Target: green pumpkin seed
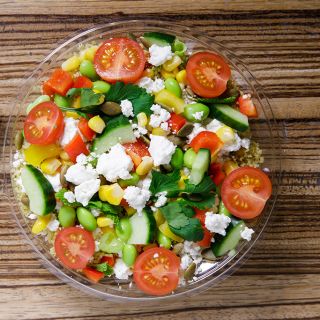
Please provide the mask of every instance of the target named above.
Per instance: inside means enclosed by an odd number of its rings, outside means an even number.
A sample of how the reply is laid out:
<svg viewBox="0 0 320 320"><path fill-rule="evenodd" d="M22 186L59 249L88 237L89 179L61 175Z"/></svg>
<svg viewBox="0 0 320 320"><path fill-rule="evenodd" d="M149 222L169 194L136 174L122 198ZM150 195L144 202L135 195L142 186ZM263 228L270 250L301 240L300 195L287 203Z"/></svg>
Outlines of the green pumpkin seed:
<svg viewBox="0 0 320 320"><path fill-rule="evenodd" d="M22 147L24 139L22 133L22 131L18 131L15 136L14 141L15 146L17 150L20 150Z"/></svg>
<svg viewBox="0 0 320 320"><path fill-rule="evenodd" d="M177 136L180 137L186 137L193 131L194 125L188 122L184 124L177 133Z"/></svg>
<svg viewBox="0 0 320 320"><path fill-rule="evenodd" d="M28 194L23 194L21 198L21 202L26 206L29 206L29 199L27 195Z"/></svg>
<svg viewBox="0 0 320 320"><path fill-rule="evenodd" d="M172 251L177 255L179 255L181 252L183 248L183 244L182 243L178 243L173 246L173 250Z"/></svg>
<svg viewBox="0 0 320 320"><path fill-rule="evenodd" d="M101 111L105 114L109 116L114 116L120 114L121 114L121 106L117 103L110 101L106 101L101 107Z"/></svg>
<svg viewBox="0 0 320 320"><path fill-rule="evenodd" d="M193 277L195 273L196 269L196 265L193 261L187 268L184 272L184 278L187 280L191 280Z"/></svg>

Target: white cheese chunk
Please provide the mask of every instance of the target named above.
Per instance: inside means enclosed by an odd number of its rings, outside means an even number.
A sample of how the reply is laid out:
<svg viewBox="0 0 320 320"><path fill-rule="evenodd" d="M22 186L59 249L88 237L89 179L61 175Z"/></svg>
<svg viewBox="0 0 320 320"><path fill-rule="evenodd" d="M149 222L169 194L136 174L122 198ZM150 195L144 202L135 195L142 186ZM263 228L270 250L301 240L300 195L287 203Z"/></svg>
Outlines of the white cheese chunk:
<svg viewBox="0 0 320 320"><path fill-rule="evenodd" d="M124 147L118 143L110 149L109 153L105 153L100 156L97 163L96 171L100 174L104 175L107 180L111 182L116 182L118 178L125 179L130 179L131 177L130 172L133 168L133 163L130 157L126 153Z"/></svg>
<svg viewBox="0 0 320 320"><path fill-rule="evenodd" d="M156 93L160 91L165 88L164 82L162 79L158 78L157 78L154 80L148 77L142 77L137 83L138 86L143 88L146 89L147 93Z"/></svg>
<svg viewBox="0 0 320 320"><path fill-rule="evenodd" d="M52 175L44 174L44 175L48 181L49 181L53 188L55 192L61 191L62 187L60 180L60 174L58 173L54 175Z"/></svg>
<svg viewBox="0 0 320 320"><path fill-rule="evenodd" d="M132 105L131 101L130 101L127 99L123 100L120 103L121 110L124 116L125 115L127 117L134 117L133 109L133 105Z"/></svg>
<svg viewBox="0 0 320 320"><path fill-rule="evenodd" d="M98 174L97 172L91 165L85 166L79 163L76 163L76 164L69 167L65 175L66 180L76 185L80 185L80 184L89 180L96 179L98 178Z"/></svg>
<svg viewBox="0 0 320 320"><path fill-rule="evenodd" d="M62 147L63 147L69 143L77 133L78 131L78 126L79 120L74 119L70 117L65 117L64 120L64 131L62 136L60 139L60 143Z"/></svg>
<svg viewBox="0 0 320 320"><path fill-rule="evenodd" d="M72 191L68 191L64 193L64 198L70 203L74 203L75 201L75 196L73 192Z"/></svg>
<svg viewBox="0 0 320 320"><path fill-rule="evenodd" d="M90 200L96 192L98 192L100 185L100 179L91 179L91 180L84 182L77 186L76 185L74 193L75 195L76 201L80 203L84 206L87 206Z"/></svg>
<svg viewBox="0 0 320 320"><path fill-rule="evenodd" d="M174 154L176 147L174 144L165 137L161 136L154 135L150 135L151 140L150 143L149 149L148 149L154 161L154 165L157 166L164 164L169 164L171 160L173 154Z"/></svg>
<svg viewBox="0 0 320 320"><path fill-rule="evenodd" d="M167 201L167 196L166 198L167 192L165 191L163 192L159 192L156 196L158 197L156 202L155 202L154 206L158 208L163 206L165 205Z"/></svg>
<svg viewBox="0 0 320 320"><path fill-rule="evenodd" d="M247 241L251 241L252 236L254 232L254 230L250 228L246 227L245 228L241 233L242 234L240 234L243 239Z"/></svg>
<svg viewBox="0 0 320 320"><path fill-rule="evenodd" d="M130 186L125 189L123 198L128 202L129 206L137 210L139 214L142 210L145 206L147 202L150 198L151 194L148 190L133 186Z"/></svg>
<svg viewBox="0 0 320 320"><path fill-rule="evenodd" d="M153 112L153 113L150 117L149 125L152 127L156 128L161 126L162 124L166 124L166 128L168 129L168 124L167 122L170 118L170 113L166 110L162 108L161 107L160 105L156 104L154 104L151 108L151 109Z"/></svg>
<svg viewBox="0 0 320 320"><path fill-rule="evenodd" d="M205 227L210 231L214 233L217 233L223 236L227 235L226 234L226 229L231 221L232 220L228 217L222 214L215 214L212 212L207 212L206 214L205 223Z"/></svg>
<svg viewBox="0 0 320 320"><path fill-rule="evenodd" d="M122 280L127 280L132 274L132 272L130 268L126 265L122 259L117 259L113 268L114 272L116 278Z"/></svg>
<svg viewBox="0 0 320 320"><path fill-rule="evenodd" d="M159 46L155 44L153 44L149 49L150 56L148 62L153 65L155 66L159 66L161 65L172 58L173 56L173 54L171 50L171 46Z"/></svg>

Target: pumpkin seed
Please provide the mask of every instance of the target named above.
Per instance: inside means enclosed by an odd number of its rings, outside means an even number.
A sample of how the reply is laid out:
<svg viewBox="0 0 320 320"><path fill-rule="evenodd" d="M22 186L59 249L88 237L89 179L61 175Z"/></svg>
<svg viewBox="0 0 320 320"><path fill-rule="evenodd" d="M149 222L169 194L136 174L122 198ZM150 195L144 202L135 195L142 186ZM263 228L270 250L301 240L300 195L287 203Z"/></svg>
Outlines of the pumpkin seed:
<svg viewBox="0 0 320 320"><path fill-rule="evenodd" d="M183 244L182 243L178 243L174 245L173 248L173 252L177 255L179 255L181 252L183 248Z"/></svg>
<svg viewBox="0 0 320 320"><path fill-rule="evenodd" d="M106 179L103 175L99 175L100 183L100 185L107 185L108 184Z"/></svg>
<svg viewBox="0 0 320 320"><path fill-rule="evenodd" d="M150 139L149 139L146 137L142 135L141 137L140 135L140 139L144 141L142 142L145 142L149 147L150 143Z"/></svg>
<svg viewBox="0 0 320 320"><path fill-rule="evenodd" d="M121 106L117 103L110 101L106 101L101 107L101 111L105 114L109 116L113 116L117 115L121 113Z"/></svg>
<svg viewBox="0 0 320 320"><path fill-rule="evenodd" d="M26 206L29 206L29 199L27 195L28 194L23 194L21 198L21 202Z"/></svg>
<svg viewBox="0 0 320 320"><path fill-rule="evenodd" d="M202 254L203 258L210 261L215 261L216 259L216 258L213 253L211 248L206 248L208 249L204 249L201 254Z"/></svg>
<svg viewBox="0 0 320 320"><path fill-rule="evenodd" d="M170 141L174 144L180 146L184 144L185 143L184 140L179 137L178 137L174 135L169 135L168 134L167 139Z"/></svg>
<svg viewBox="0 0 320 320"><path fill-rule="evenodd" d="M68 183L65 177L65 175L69 167L68 165L64 165L61 167L60 176L60 182L63 188L66 188L68 185Z"/></svg>
<svg viewBox="0 0 320 320"><path fill-rule="evenodd" d="M70 191L74 192L75 188L75 185L69 182L67 185L67 187Z"/></svg>
<svg viewBox="0 0 320 320"><path fill-rule="evenodd" d="M191 280L193 277L195 273L196 269L196 265L193 261L187 268L184 272L184 278L187 280Z"/></svg>
<svg viewBox="0 0 320 320"><path fill-rule="evenodd" d="M22 133L22 131L18 131L15 136L14 141L15 146L17 150L20 150L22 147L24 139Z"/></svg>
<svg viewBox="0 0 320 320"><path fill-rule="evenodd" d="M177 133L177 136L180 137L186 137L193 131L194 125L188 122L187 123L183 125Z"/></svg>

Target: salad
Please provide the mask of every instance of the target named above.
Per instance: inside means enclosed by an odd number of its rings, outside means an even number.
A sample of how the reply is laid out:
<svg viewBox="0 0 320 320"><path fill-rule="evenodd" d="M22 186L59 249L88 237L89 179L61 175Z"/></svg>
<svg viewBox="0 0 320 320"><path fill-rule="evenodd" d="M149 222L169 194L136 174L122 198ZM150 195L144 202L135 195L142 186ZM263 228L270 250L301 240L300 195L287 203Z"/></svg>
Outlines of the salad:
<svg viewBox="0 0 320 320"><path fill-rule="evenodd" d="M23 130L18 132L15 138L16 151L13 161L13 176L23 211L30 222L32 234L45 238L52 255L66 267L77 271L95 283L105 283L110 277L120 282L130 282L142 291L151 295L168 295L177 288L196 280L202 269L202 261L218 261L235 253L241 242L250 241L253 234L252 220L261 214L272 191L270 179L259 167L263 161L259 145L251 139L248 118L259 116L250 94L239 89L233 80L229 65L218 53L207 51L191 52L183 42L173 35L155 32L147 32L141 35L130 34L126 37L105 39L102 43L88 45L72 55L42 83L42 94L27 106Z"/></svg>

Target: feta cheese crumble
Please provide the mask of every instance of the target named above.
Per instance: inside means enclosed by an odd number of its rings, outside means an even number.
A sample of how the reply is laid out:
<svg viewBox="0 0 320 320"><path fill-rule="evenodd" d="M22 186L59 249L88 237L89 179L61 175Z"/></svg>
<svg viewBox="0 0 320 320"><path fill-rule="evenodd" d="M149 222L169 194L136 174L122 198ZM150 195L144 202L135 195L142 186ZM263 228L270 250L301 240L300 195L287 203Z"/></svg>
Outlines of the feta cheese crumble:
<svg viewBox="0 0 320 320"><path fill-rule="evenodd" d="M148 133L147 129L135 123L133 123L132 126L133 132L136 138L138 138L142 135L144 135Z"/></svg>
<svg viewBox="0 0 320 320"><path fill-rule="evenodd" d="M121 110L124 116L125 115L127 117L134 117L133 108L133 106L131 102L127 99L123 100L120 103Z"/></svg>
<svg viewBox="0 0 320 320"><path fill-rule="evenodd" d="M254 232L254 230L250 228L246 227L245 228L241 233L242 234L240 234L243 239L247 241L251 241L252 236Z"/></svg>
<svg viewBox="0 0 320 320"><path fill-rule="evenodd" d="M210 231L214 233L217 233L223 236L227 235L226 234L226 229L231 221L230 217L228 217L222 214L215 214L211 212L207 212L206 214L205 223L205 227Z"/></svg>
<svg viewBox="0 0 320 320"><path fill-rule="evenodd" d="M163 206L165 205L167 201L167 196L166 198L167 193L165 190L164 192L160 192L157 194L155 195L158 197L156 202L155 202L154 206L158 208Z"/></svg>
<svg viewBox="0 0 320 320"><path fill-rule="evenodd" d="M202 260L203 259L201 253L201 247L196 244L195 242L189 241L184 241L182 250L180 254L181 256L181 261L180 268L184 270L193 262L197 264L199 264Z"/></svg>
<svg viewBox="0 0 320 320"><path fill-rule="evenodd" d="M162 79L158 78L157 78L154 80L148 77L142 77L137 83L138 86L143 88L145 89L147 93L156 93L160 91L165 88L164 82Z"/></svg>
<svg viewBox="0 0 320 320"><path fill-rule="evenodd" d="M171 50L171 46L158 46L157 44L153 44L149 49L149 52L150 56L148 60L149 63L155 66L159 66L161 65L172 58L173 56L173 54Z"/></svg>
<svg viewBox="0 0 320 320"><path fill-rule="evenodd" d="M122 280L127 280L132 274L132 272L130 268L126 265L122 259L117 259L113 268L114 272L116 278Z"/></svg>
<svg viewBox="0 0 320 320"><path fill-rule="evenodd" d="M69 143L77 133L78 131L78 126L79 120L74 119L70 117L65 117L64 120L64 131L62 136L60 139L60 143L62 147L63 147Z"/></svg>
<svg viewBox="0 0 320 320"><path fill-rule="evenodd" d="M60 174L58 173L54 175L52 175L44 174L44 175L50 183L52 186L55 192L61 191L62 187L60 180Z"/></svg>
<svg viewBox="0 0 320 320"><path fill-rule="evenodd" d="M118 143L110 149L109 153L105 153L101 155L98 159L97 165L96 169L98 173L104 175L107 180L111 182L116 182L118 178L125 179L130 179L131 177L130 171L133 169L133 163L130 157L126 153L124 147Z"/></svg>
<svg viewBox="0 0 320 320"><path fill-rule="evenodd" d="M150 135L151 140L150 143L149 149L148 149L154 161L154 165L157 166L164 164L169 164L171 160L173 154L174 154L176 147L174 144L165 137L161 136L154 135Z"/></svg>
<svg viewBox="0 0 320 320"><path fill-rule="evenodd" d="M75 187L75 191L74 192L76 201L80 203L84 206L87 206L90 200L96 192L98 192L100 185L100 179L91 179L91 180L84 182L79 185Z"/></svg>
<svg viewBox="0 0 320 320"><path fill-rule="evenodd" d="M204 112L202 111L197 111L199 112L195 112L193 115L194 119L199 120L201 120L203 116Z"/></svg>
<svg viewBox="0 0 320 320"><path fill-rule="evenodd" d="M50 219L52 220L48 223L47 228L49 231L54 232L58 230L60 224L58 220L53 216L53 219Z"/></svg>
<svg viewBox="0 0 320 320"><path fill-rule="evenodd" d="M154 103L150 109L154 112L153 113L150 117L149 125L154 128L160 127L161 125L165 123L166 124L166 128L168 129L168 124L167 122L170 118L170 114L167 110L163 109L160 105ZM162 128L165 130L167 130L166 129Z"/></svg>
<svg viewBox="0 0 320 320"><path fill-rule="evenodd" d="M80 184L89 180L96 179L98 178L98 174L96 170L90 165L86 166L82 164L81 165L82 160L80 163L76 163L76 164L69 167L65 175L66 180L76 185L80 185ZM77 160L80 157L78 156Z"/></svg>
<svg viewBox="0 0 320 320"><path fill-rule="evenodd" d="M64 198L70 203L74 203L75 201L75 196L73 192L72 191L68 191L64 193Z"/></svg>
<svg viewBox="0 0 320 320"><path fill-rule="evenodd" d="M142 211L145 206L147 202L150 198L151 194L148 190L133 186L130 186L125 189L123 198L128 202L129 206L137 210L139 212L138 213Z"/></svg>

